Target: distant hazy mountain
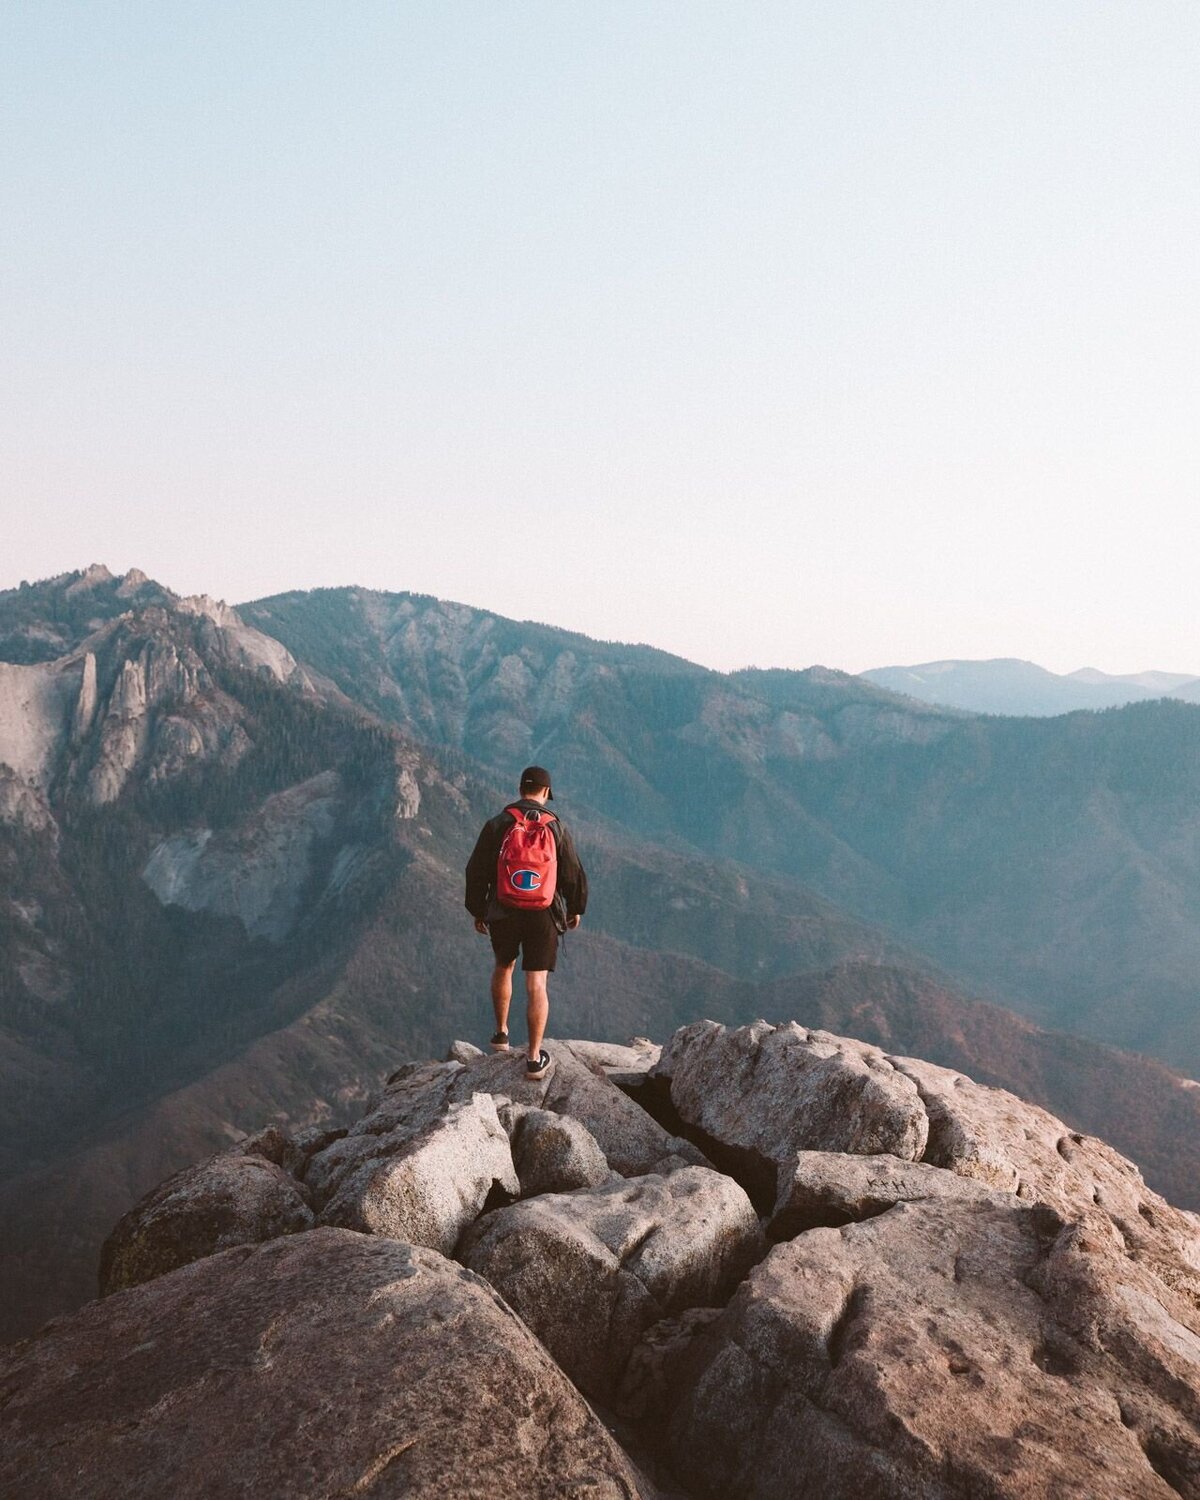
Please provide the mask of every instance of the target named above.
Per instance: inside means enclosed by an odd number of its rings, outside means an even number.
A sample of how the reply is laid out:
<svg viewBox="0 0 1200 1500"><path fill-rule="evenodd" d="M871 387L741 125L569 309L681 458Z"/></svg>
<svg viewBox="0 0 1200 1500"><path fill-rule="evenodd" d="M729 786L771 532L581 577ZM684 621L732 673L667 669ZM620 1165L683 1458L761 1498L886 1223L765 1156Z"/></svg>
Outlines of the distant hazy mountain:
<svg viewBox="0 0 1200 1500"><path fill-rule="evenodd" d="M1107 674L1094 668L1082 668L1066 675L1081 682L1101 684L1108 683L1133 685L1145 688L1158 696L1169 696L1181 687L1197 684L1197 680L1193 674L1156 671L1147 671L1131 674Z"/></svg>
<svg viewBox="0 0 1200 1500"><path fill-rule="evenodd" d="M1200 679L1188 674L1152 671L1121 676L1108 674L1089 667L1067 674L1056 674L1031 662L1009 658L983 660L944 660L909 666L890 666L866 671L861 676L885 688L930 703L980 713L1045 717L1083 709L1102 709L1169 695L1188 701L1200 701Z"/></svg>

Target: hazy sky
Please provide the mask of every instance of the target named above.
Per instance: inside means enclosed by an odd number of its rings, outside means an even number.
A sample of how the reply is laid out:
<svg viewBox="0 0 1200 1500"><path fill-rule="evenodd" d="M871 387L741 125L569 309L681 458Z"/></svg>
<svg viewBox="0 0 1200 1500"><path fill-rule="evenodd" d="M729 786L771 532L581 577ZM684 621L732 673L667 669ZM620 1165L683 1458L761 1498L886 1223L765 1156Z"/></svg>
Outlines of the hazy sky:
<svg viewBox="0 0 1200 1500"><path fill-rule="evenodd" d="M424 591L615 638L651 641L713 665L866 666L944 656L1023 655L1054 668L1200 670L1200 6L1193 0L843 0L787 2L260 0L0 0L0 588L101 560L234 601L288 588L347 583Z"/></svg>

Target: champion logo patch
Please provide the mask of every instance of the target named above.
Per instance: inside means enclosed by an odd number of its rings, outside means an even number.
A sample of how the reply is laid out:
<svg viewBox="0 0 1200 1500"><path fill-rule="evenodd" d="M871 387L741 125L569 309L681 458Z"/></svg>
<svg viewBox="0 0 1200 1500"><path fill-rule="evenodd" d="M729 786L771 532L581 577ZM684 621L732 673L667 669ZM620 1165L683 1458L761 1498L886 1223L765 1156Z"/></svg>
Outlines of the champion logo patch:
<svg viewBox="0 0 1200 1500"><path fill-rule="evenodd" d="M527 891L537 890L542 882L542 876L532 869L520 869L513 872L510 877L511 885L518 890Z"/></svg>

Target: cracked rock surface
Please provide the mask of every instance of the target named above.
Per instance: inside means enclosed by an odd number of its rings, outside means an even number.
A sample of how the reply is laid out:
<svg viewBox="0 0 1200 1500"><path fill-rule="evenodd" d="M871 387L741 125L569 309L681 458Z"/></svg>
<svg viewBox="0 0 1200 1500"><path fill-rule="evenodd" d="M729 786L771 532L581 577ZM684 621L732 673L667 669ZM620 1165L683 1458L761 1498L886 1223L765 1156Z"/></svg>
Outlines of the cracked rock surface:
<svg viewBox="0 0 1200 1500"><path fill-rule="evenodd" d="M779 1165L804 1148L866 1155L885 1152L905 1160L921 1159L930 1125L915 1082L898 1069L878 1048L791 1023L776 1027L762 1021L734 1030L703 1020L676 1032L653 1070L655 1076L669 1080L671 1102L684 1121L727 1146L751 1151Z"/></svg>
<svg viewBox="0 0 1200 1500"><path fill-rule="evenodd" d="M471 1061L449 1087L454 1098L473 1090L502 1094L517 1103L536 1106L578 1120L593 1136L613 1170L626 1178L670 1169L679 1164L707 1165L705 1157L692 1143L672 1135L609 1080L604 1067L616 1054L627 1053L626 1062L641 1061L648 1067L651 1059L637 1049L603 1048L569 1041L548 1044L555 1065L548 1077L533 1083L524 1077L524 1062L519 1054L502 1054Z"/></svg>
<svg viewBox="0 0 1200 1500"><path fill-rule="evenodd" d="M1200 1343L1162 1305L1163 1288L1124 1255L1098 1219L1086 1228L1065 1224L1053 1210L991 1193L974 1201L925 1200L840 1229L815 1229L775 1248L716 1319L698 1326L690 1347L675 1353L675 1374L652 1417L664 1424L676 1469L696 1495L775 1497L921 1496L1154 1497L1199 1493Z"/></svg>
<svg viewBox="0 0 1200 1500"><path fill-rule="evenodd" d="M320 1222L382 1235L452 1254L461 1233L476 1219L494 1192L513 1199L520 1191L507 1136L498 1119L495 1100L484 1093L448 1107L446 1114L383 1158L374 1158L343 1178L335 1194L322 1210Z"/></svg>
<svg viewBox="0 0 1200 1500"><path fill-rule="evenodd" d="M120 1219L102 1248L99 1287L101 1296L127 1288L234 1245L257 1243L313 1227L314 1218L304 1189L280 1164L289 1143L279 1130L271 1130L166 1179Z"/></svg>
<svg viewBox="0 0 1200 1500"><path fill-rule="evenodd" d="M947 1069L794 1024L728 1028L701 1021L656 1046L550 1042L554 1072L531 1084L520 1058L455 1043L447 1060L399 1067L356 1125L287 1137L272 1128L166 1182L120 1221L104 1253L106 1298L0 1355L0 1492L30 1496L483 1496L670 1496L672 1500L1081 1500L1200 1495L1200 1220L1149 1191L1133 1163L1041 1109ZM622 1444L596 1420L584 1397L599 1402Z"/></svg>
<svg viewBox="0 0 1200 1500"><path fill-rule="evenodd" d="M687 1306L723 1301L762 1252L762 1232L747 1195L731 1178L706 1168L688 1166L666 1177L645 1176L589 1190L535 1198L488 1215L469 1233L460 1252L465 1264L487 1278L542 1340L583 1391L596 1396L610 1395L639 1337L652 1323Z"/></svg>
<svg viewBox="0 0 1200 1500"><path fill-rule="evenodd" d="M922 1162L910 1162L885 1154L863 1157L831 1152L805 1151L797 1153L787 1168L780 1171L777 1201L767 1229L774 1240L788 1239L808 1229L860 1221L887 1211L898 1203L935 1198L955 1198L965 1202L987 1194L985 1185Z"/></svg>
<svg viewBox="0 0 1200 1500"><path fill-rule="evenodd" d="M650 1494L625 1456L544 1349L485 1282L433 1251L339 1229L318 1229L256 1247L233 1248L53 1322L39 1336L0 1352L0 1493L36 1500L72 1495L77 1500L192 1500L323 1500L355 1496L482 1500L519 1495L541 1500L573 1495L619 1500Z"/></svg>
<svg viewBox="0 0 1200 1500"><path fill-rule="evenodd" d="M512 1151L522 1195L526 1197L598 1186L614 1176L597 1142L585 1126L568 1116L532 1107L508 1106L520 1111L512 1130Z"/></svg>

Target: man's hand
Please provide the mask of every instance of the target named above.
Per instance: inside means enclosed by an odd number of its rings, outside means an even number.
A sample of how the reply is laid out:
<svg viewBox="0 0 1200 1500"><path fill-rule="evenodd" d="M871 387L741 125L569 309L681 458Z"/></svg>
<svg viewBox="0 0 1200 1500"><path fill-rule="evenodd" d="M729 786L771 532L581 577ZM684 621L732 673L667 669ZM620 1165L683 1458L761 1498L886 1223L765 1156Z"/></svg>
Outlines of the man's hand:
<svg viewBox="0 0 1200 1500"><path fill-rule="evenodd" d="M474 928L477 933L485 936L489 935L489 929L487 923L482 919L474 919Z"/></svg>
<svg viewBox="0 0 1200 1500"><path fill-rule="evenodd" d="M567 928L571 930L578 928L581 922L581 916L577 914L567 918Z"/></svg>

